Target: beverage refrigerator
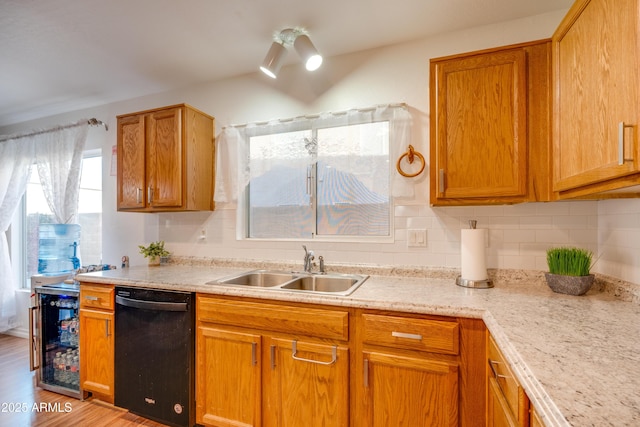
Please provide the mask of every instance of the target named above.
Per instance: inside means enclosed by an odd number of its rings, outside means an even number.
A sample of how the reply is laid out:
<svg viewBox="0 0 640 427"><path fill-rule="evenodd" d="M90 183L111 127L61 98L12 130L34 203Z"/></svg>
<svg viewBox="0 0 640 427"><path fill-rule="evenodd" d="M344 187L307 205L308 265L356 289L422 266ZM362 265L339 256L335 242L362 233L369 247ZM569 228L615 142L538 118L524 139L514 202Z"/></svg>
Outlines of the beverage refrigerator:
<svg viewBox="0 0 640 427"><path fill-rule="evenodd" d="M80 387L79 364L79 285L71 280L71 283L62 282L41 284L33 288L34 301L30 310L30 335L31 339L30 366L32 371L36 371L36 382L38 387L72 397L82 398L82 392Z"/></svg>

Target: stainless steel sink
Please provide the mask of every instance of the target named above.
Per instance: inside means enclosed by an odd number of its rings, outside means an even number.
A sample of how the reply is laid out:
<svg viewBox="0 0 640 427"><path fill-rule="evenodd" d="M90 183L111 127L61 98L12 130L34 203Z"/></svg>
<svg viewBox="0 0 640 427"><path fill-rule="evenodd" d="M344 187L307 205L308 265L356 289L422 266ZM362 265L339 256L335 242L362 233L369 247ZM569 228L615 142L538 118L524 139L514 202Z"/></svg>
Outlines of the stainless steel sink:
<svg viewBox="0 0 640 427"><path fill-rule="evenodd" d="M368 276L346 275L340 275L332 274L330 275L312 275L301 277L282 285L282 289L313 292L318 293L329 293L343 295L348 295L354 291L365 281Z"/></svg>
<svg viewBox="0 0 640 427"><path fill-rule="evenodd" d="M284 284L298 277L292 273L288 272L261 270L252 270L254 271L245 272L214 282L208 282L218 284L227 285L253 286L258 287L272 287Z"/></svg>
<svg viewBox="0 0 640 427"><path fill-rule="evenodd" d="M319 274L263 270L252 270L207 283L214 285L241 286L246 286L266 288L274 290L294 291L298 291L346 296L355 291L369 276L363 275L357 275L330 273L328 274Z"/></svg>

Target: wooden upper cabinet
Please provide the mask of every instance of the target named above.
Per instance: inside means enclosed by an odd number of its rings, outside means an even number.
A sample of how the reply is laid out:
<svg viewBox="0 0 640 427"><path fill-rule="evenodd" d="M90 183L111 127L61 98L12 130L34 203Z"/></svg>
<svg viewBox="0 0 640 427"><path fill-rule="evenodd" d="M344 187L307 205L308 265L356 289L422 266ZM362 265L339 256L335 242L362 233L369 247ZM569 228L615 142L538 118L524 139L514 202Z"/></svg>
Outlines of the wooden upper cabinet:
<svg viewBox="0 0 640 427"><path fill-rule="evenodd" d="M145 155L145 119L143 115L136 115L118 119L117 129L118 135L118 143L117 147L118 153L117 159L118 175L117 181L118 195L118 209L140 209L145 207L145 199L144 190L146 186L145 171L146 160Z"/></svg>
<svg viewBox="0 0 640 427"><path fill-rule="evenodd" d="M183 198L181 178L184 174L182 153L183 145L181 141L181 130L182 108L173 108L152 113L148 117L149 121L148 125L150 137L148 138L147 165L148 188L152 189L148 193L148 203L155 208L169 207L181 207Z"/></svg>
<svg viewBox="0 0 640 427"><path fill-rule="evenodd" d="M430 148L431 168L430 174L431 190L430 200L432 205L468 205L529 202L551 200L549 175L550 119L550 40L529 43L440 58L432 59L430 68L431 120Z"/></svg>
<svg viewBox="0 0 640 427"><path fill-rule="evenodd" d="M638 88L639 74L638 17L639 11L638 0L578 0L574 4L552 37L554 92L553 96L554 120L553 144L554 172L553 187L563 198L589 195L601 192L640 184L638 133L639 99Z"/></svg>
<svg viewBox="0 0 640 427"><path fill-rule="evenodd" d="M215 151L214 144L214 118L184 104L162 108L118 116L117 148L118 152L118 173L117 210L148 212L195 210L213 210L214 166Z"/></svg>

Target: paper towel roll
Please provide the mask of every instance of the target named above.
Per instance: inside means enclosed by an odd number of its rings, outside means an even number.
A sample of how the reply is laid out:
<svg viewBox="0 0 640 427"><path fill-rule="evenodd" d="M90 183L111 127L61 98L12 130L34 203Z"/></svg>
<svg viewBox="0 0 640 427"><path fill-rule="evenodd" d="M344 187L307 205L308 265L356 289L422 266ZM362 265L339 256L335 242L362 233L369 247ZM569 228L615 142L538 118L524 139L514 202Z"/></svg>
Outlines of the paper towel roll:
<svg viewBox="0 0 640 427"><path fill-rule="evenodd" d="M486 229L461 229L461 278L467 280L487 280L487 275L485 260L485 239Z"/></svg>

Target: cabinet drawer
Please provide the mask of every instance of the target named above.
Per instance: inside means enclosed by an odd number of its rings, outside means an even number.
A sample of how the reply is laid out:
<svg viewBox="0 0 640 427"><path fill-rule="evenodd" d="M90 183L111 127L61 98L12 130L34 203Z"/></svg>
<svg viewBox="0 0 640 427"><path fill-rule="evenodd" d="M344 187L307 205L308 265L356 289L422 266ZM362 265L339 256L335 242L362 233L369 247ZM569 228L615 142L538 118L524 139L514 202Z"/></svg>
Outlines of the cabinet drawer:
<svg viewBox="0 0 640 427"><path fill-rule="evenodd" d="M309 336L344 340L348 340L348 313L340 311L288 306L265 303L225 300L199 295L197 299L197 319L201 322L209 322L250 328L254 328L287 333L292 335L299 334Z"/></svg>
<svg viewBox="0 0 640 427"><path fill-rule="evenodd" d="M526 394L513 374L506 360L498 348L492 336L489 336L488 359L490 371L490 375L495 378L496 382L503 394L513 414L517 418L521 425L523 420L528 420L528 399Z"/></svg>
<svg viewBox="0 0 640 427"><path fill-rule="evenodd" d="M457 322L397 317L383 315L363 314L364 343L379 345L455 355L459 353L459 326Z"/></svg>
<svg viewBox="0 0 640 427"><path fill-rule="evenodd" d="M83 308L95 308L109 310L114 310L114 286L110 285L89 285L81 284L80 291L80 306Z"/></svg>

